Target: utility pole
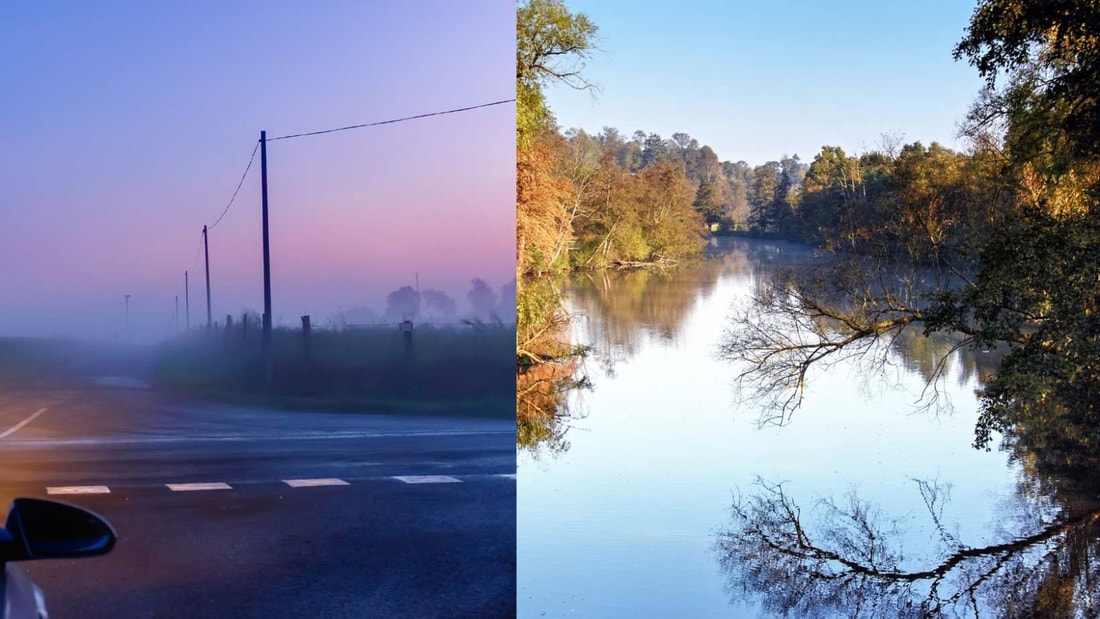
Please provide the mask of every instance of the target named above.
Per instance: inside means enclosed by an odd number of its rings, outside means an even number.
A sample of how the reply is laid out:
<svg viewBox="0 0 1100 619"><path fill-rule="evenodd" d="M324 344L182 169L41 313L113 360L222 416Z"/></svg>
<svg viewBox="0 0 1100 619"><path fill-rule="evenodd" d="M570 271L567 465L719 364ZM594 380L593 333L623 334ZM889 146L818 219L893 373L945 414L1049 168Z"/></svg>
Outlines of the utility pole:
<svg viewBox="0 0 1100 619"><path fill-rule="evenodd" d="M261 131L260 136L261 158L262 225L262 236L264 279L263 349L266 366L267 383L270 384L272 373L271 342L272 334L272 323L270 263L267 172L266 143L266 131Z"/></svg>
<svg viewBox="0 0 1100 619"><path fill-rule="evenodd" d="M187 331L190 331L189 308L189 273L185 269L185 326Z"/></svg>
<svg viewBox="0 0 1100 619"><path fill-rule="evenodd" d="M210 292L210 273L207 226L204 224L203 231L203 238L205 257L206 292L207 311L208 321L208 330L212 329L211 295Z"/></svg>
<svg viewBox="0 0 1100 619"><path fill-rule="evenodd" d="M126 328L126 340L128 344L130 340L129 314L128 309L130 301L131 295L129 294L124 294L125 302L125 306Z"/></svg>

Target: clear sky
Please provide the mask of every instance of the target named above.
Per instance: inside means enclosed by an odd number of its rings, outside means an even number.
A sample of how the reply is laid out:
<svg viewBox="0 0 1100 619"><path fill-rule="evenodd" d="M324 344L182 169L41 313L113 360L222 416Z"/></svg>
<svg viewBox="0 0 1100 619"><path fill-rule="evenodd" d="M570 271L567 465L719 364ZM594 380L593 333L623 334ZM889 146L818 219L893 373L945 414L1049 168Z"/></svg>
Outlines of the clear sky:
<svg viewBox="0 0 1100 619"><path fill-rule="evenodd" d="M193 266L202 226L216 221L238 183L262 129L272 137L469 106L514 97L515 4L512 0L307 3L279 0L225 2L39 1L0 2L0 229L0 335L74 334L113 337L124 330L124 294L133 295L130 311L135 338L148 339L170 333L174 320L174 296L179 294L182 316L184 271ZM419 278L421 287L444 289L463 306L472 277L481 277L497 289L514 278L514 103L462 113L334 134L273 142L268 147L274 318L287 324L308 313L317 325L341 307L370 306L381 313L388 293ZM259 155L234 205L210 235L214 316L263 308ZM191 277L191 319L206 320L201 259Z"/></svg>
<svg viewBox="0 0 1100 619"><path fill-rule="evenodd" d="M703 0L637 3L624 0L566 0L570 10L587 14L599 28L598 50L587 64L585 75L603 88L595 95L558 86L548 89L548 101L562 128L578 127L593 133L611 125L629 137L637 130L660 133L666 139L681 131L714 148L720 160L743 161L756 165L794 153L809 163L823 145L837 145L852 153L877 147L883 133L902 134L905 140L962 147L955 139L957 128L982 84L972 66L952 60L953 47L962 37L976 3L970 0L931 0L915 2L872 0L796 0L780 3L739 0Z"/></svg>

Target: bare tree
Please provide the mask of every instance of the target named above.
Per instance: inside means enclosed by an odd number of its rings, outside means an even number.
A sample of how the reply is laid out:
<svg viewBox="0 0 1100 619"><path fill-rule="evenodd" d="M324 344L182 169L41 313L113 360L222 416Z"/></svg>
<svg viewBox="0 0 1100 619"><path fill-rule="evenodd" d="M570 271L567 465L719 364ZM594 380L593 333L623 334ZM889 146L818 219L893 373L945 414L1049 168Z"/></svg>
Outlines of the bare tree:
<svg viewBox="0 0 1100 619"><path fill-rule="evenodd" d="M1030 617L1034 616L1097 617L1095 601L1100 599L1100 581L1096 579L1098 539L1092 527L1100 518L1097 506L1074 514L1062 514L1046 521L1035 505L1025 505L1017 524L1024 533L1000 531L1007 541L978 547L966 545L943 525L943 506L947 500L947 488L937 482L917 481L936 536L937 557L931 565L911 568L903 542L898 520L884 522L883 513L851 493L841 503L831 498L821 500L812 516L805 514L780 484L756 480L757 493L737 496L732 508L733 526L719 535L715 545L730 591L757 594L767 613L811 617L835 616L838 612L850 617L922 617L983 616L992 608L999 617Z"/></svg>
<svg viewBox="0 0 1100 619"><path fill-rule="evenodd" d="M938 271L917 272L908 267L895 267L857 256L826 261L822 266L800 265L783 269L758 281L753 298L735 312L732 323L725 333L719 350L722 358L742 365L736 379L741 394L764 404L760 424L784 424L801 404L811 369L822 370L842 362L857 362L867 378L880 377L894 364L891 344L907 329L920 328L929 321L939 321L936 296L951 287L951 272ZM929 378L925 404L934 404L939 390L933 388L942 377L951 353L972 343L974 338L964 332L963 336L939 357Z"/></svg>

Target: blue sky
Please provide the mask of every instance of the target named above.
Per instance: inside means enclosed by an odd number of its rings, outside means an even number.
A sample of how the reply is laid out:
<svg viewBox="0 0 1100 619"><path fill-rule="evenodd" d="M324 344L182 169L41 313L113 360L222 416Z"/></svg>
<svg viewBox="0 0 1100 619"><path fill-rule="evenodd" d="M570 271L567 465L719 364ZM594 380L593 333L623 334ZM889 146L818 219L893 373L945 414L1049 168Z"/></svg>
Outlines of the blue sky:
<svg viewBox="0 0 1100 619"><path fill-rule="evenodd" d="M796 0L782 3L710 0L635 3L624 0L566 0L571 11L586 13L599 28L597 45L601 48L587 63L585 75L603 89L596 94L555 86L547 90L548 101L563 130L575 126L594 133L607 124L630 136L637 129L667 137L682 131L715 149L721 160L745 160L754 166L790 153L810 162L823 145L837 145L852 153L876 147L883 133L902 134L906 142L917 140L961 147L956 131L982 84L973 67L952 58L953 46L962 38L975 4L969 1L939 0L916 2L852 0L829 2Z"/></svg>
<svg viewBox="0 0 1100 619"><path fill-rule="evenodd" d="M515 5L509 0L457 3L446 0L383 2L262 0L174 2L115 0L100 2L15 0L0 3L0 188L0 335L95 334L110 338L124 330L124 294L132 294L131 321L144 338L162 337L174 329L174 295L183 296L184 270L192 266L203 224L212 224L229 200L262 129L271 137L463 107L514 98ZM317 325L341 308L363 305L382 311L387 293L420 278L421 286L445 290L462 305L474 276L498 288L514 277L514 103L465 113L269 144L273 315L288 324L309 313ZM258 164L253 167L232 210L210 235L214 317L263 307ZM200 279L192 274L192 309L205 306Z"/></svg>

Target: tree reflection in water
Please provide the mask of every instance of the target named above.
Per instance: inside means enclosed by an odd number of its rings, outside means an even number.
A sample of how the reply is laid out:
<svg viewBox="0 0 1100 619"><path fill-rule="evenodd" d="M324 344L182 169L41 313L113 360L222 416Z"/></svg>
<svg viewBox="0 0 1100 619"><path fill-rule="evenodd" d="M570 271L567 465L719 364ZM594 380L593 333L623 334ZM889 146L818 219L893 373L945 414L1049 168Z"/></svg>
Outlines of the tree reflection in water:
<svg viewBox="0 0 1100 619"><path fill-rule="evenodd" d="M568 405L568 394L577 389L587 388L590 384L583 371L583 360L588 351L587 346L577 346L572 343L571 323L572 317L564 310L562 290L554 278L545 277L532 279L525 282L524 302L516 306L527 329L517 328L517 376L516 380L517 434L517 446L533 453L559 453L568 449L569 444L565 437L571 412Z"/></svg>
<svg viewBox="0 0 1100 619"><path fill-rule="evenodd" d="M527 338L524 348L532 349L545 362L520 366L517 371L517 445L533 453L560 453L570 448L566 437L570 420L579 414L569 406L570 397L578 391L593 387L584 369L587 360L595 361L605 378L614 378L616 364L632 358L647 335L665 342L675 341L690 312L700 298L705 299L713 292L721 276L730 274L743 275L755 268L748 255L749 244L735 239L716 240L704 259L685 263L673 268L592 271L573 273L560 291L555 280L544 278L529 282L528 296L540 300L538 312L563 305L562 294L567 292L569 304L576 314L570 317L562 309L554 321L529 321L550 327ZM585 320L587 325L585 341L575 343L571 327L574 319ZM588 358L577 354L579 344Z"/></svg>
<svg viewBox="0 0 1100 619"><path fill-rule="evenodd" d="M800 506L782 485L759 479L750 493L735 498L731 524L715 541L720 563L732 595L748 594L758 599L763 610L774 615L818 617L1100 617L1100 473L1100 457L1095 420L1079 395L1047 391L1039 401L1014 400L1012 424L1003 429L1002 447L1020 470L1015 495L983 541L962 539L944 517L948 490L935 482L918 481L914 489L925 500L924 523L933 534L931 542L913 541L912 532L854 493ZM855 360L869 381L883 378L890 367L920 376L928 386L926 403L936 408L941 383L951 375L982 390L1004 360L1006 349L968 346L967 337L950 333L928 333L878 306L867 305L867 320L898 322L885 337L855 321L838 325L831 308L801 302L804 288L777 285L783 278L758 278L756 309L764 299L783 312L749 316L738 325L753 337L727 338L725 350L744 362L755 385L778 397L780 413L762 419L787 421L790 403L799 400L808 355L823 353L835 360ZM825 280L835 286L863 287L893 299L916 298L921 294L920 278L881 270L871 273L840 262ZM832 342L858 338L856 346L841 353L829 349ZM816 285L810 268L798 272L803 286ZM770 355L771 365L752 365L758 351ZM791 352L776 363L775 349Z"/></svg>
<svg viewBox="0 0 1100 619"><path fill-rule="evenodd" d="M921 564L907 558L903 531L881 511L851 493L842 500L824 499L805 511L785 492L782 484L757 480L753 493L736 497L732 510L732 525L718 536L716 547L730 592L757 596L764 610L775 615L877 617L1100 617L1100 536L1100 503L1095 468L1070 472L1063 466L1066 454L1032 449L1021 436L1007 438L1005 446L1017 460L1025 461L1015 501L995 527L996 542L973 547L948 530L944 518L947 490L935 482L917 481L917 487L924 499L928 524L935 534L933 558Z"/></svg>
<svg viewBox="0 0 1100 619"><path fill-rule="evenodd" d="M576 356L557 362L537 365L517 371L517 445L534 453L562 453L570 447L566 436L570 415L568 396L573 390L591 387L587 376L580 375L578 369L581 364L581 357Z"/></svg>
<svg viewBox="0 0 1100 619"><path fill-rule="evenodd" d="M634 357L647 340L655 340L665 344L675 344L694 308L712 295L723 277L747 278L760 269L765 260L753 259L753 245L743 240L732 238L715 238L701 259L686 262L674 267L609 271L579 272L570 277L567 289L571 306L580 314L587 317L587 343L591 344L593 355L606 375L613 378L616 365Z"/></svg>

